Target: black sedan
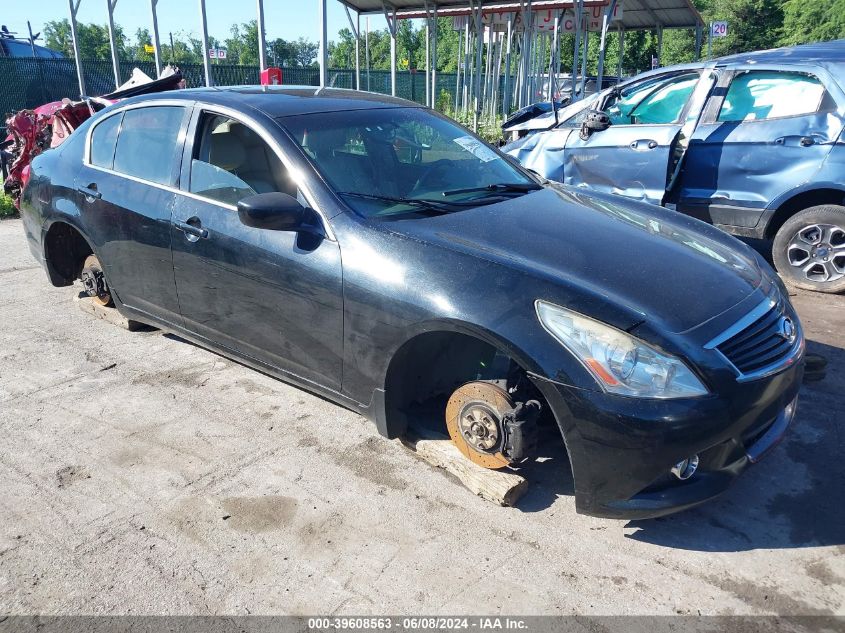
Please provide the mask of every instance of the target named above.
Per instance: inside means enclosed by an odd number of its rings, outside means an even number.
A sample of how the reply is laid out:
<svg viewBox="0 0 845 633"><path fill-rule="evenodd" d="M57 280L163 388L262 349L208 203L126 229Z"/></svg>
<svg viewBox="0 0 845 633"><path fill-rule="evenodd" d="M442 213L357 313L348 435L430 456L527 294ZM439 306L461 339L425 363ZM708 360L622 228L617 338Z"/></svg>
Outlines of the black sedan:
<svg viewBox="0 0 845 633"><path fill-rule="evenodd" d="M803 369L804 342L800 323L777 277L761 258L735 239L696 220L638 202L542 182L450 120L407 101L351 91L252 87L190 90L125 100L98 113L58 148L37 157L21 204L29 246L55 286L81 279L88 294L131 319L155 325L370 416L385 437L397 437L438 407L441 426L469 459L490 469L512 466L532 457L542 425L558 425L571 463L578 512L609 517L651 517L693 506L717 495L780 439L793 417Z"/></svg>

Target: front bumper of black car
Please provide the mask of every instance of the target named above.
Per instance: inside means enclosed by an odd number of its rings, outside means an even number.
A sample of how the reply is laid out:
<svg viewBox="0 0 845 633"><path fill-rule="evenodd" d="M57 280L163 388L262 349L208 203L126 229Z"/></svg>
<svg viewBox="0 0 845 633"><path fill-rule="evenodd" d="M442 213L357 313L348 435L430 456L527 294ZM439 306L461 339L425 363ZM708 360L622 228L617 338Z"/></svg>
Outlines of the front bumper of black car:
<svg viewBox="0 0 845 633"><path fill-rule="evenodd" d="M738 383L732 391L689 400L645 400L574 388L535 376L534 381L546 398L563 432L574 476L576 508L579 513L608 518L633 519L651 518L680 511L703 503L723 493L749 465L757 461L781 439L793 418L803 374L803 361L776 374L752 382ZM689 479L681 480L670 472L674 465L691 456L698 456L698 469Z"/></svg>

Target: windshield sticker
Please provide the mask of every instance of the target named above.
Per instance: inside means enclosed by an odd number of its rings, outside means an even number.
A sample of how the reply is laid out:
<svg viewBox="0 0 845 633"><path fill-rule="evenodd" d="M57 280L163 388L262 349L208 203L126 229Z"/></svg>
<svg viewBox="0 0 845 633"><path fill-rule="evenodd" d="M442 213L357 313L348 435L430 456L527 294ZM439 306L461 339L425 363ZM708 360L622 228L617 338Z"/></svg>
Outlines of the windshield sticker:
<svg viewBox="0 0 845 633"><path fill-rule="evenodd" d="M461 146L465 149L470 152L483 162L489 162L498 158L497 154L492 150L476 139L470 136L465 136L454 139L454 142Z"/></svg>

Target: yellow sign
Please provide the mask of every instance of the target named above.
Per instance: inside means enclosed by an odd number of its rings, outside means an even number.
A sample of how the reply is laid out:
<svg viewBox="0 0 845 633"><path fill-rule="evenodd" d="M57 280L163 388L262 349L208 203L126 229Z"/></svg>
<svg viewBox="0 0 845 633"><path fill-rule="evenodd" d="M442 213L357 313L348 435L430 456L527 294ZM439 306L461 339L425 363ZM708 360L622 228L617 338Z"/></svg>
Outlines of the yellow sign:
<svg viewBox="0 0 845 633"><path fill-rule="evenodd" d="M145 44L144 47L145 52L151 54L155 52L155 47L149 44Z"/></svg>

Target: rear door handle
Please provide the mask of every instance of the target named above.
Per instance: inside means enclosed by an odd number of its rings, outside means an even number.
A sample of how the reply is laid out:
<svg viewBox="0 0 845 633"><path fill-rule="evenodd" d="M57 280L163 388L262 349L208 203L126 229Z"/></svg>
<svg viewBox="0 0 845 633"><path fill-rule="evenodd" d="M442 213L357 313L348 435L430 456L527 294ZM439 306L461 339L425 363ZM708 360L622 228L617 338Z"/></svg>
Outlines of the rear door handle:
<svg viewBox="0 0 845 633"><path fill-rule="evenodd" d="M194 216L187 221L176 221L173 223L176 228L189 236L188 239L194 238L193 242L200 238L204 239L208 238L209 233L208 230L201 227L199 219Z"/></svg>
<svg viewBox="0 0 845 633"><path fill-rule="evenodd" d="M102 195L97 189L96 183L92 183L87 186L81 186L77 187L77 191L83 194L87 197L95 199L101 199Z"/></svg>

